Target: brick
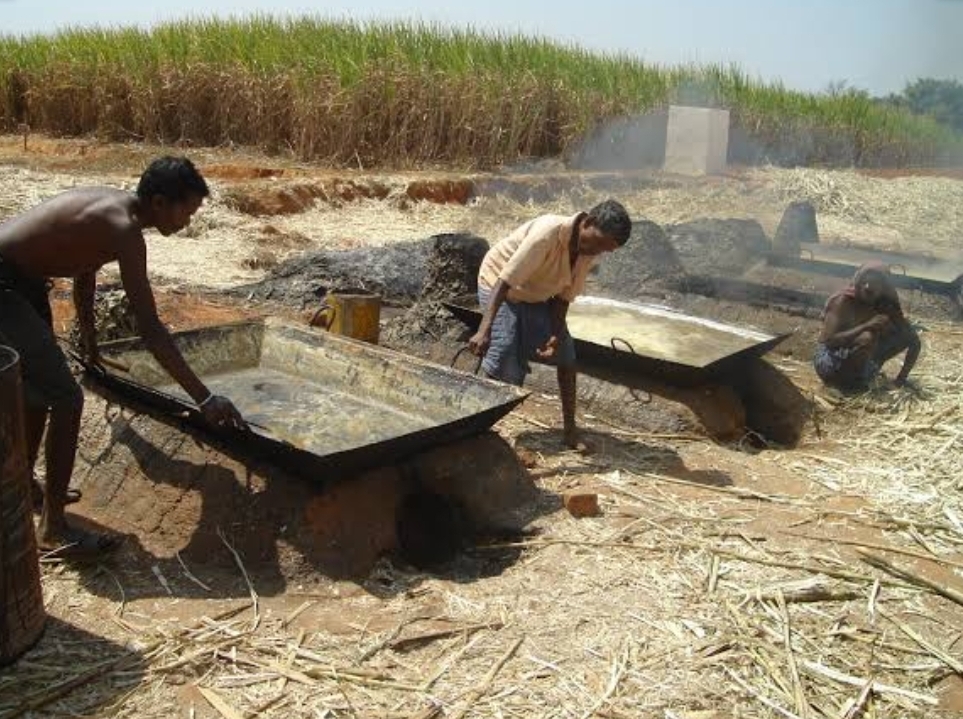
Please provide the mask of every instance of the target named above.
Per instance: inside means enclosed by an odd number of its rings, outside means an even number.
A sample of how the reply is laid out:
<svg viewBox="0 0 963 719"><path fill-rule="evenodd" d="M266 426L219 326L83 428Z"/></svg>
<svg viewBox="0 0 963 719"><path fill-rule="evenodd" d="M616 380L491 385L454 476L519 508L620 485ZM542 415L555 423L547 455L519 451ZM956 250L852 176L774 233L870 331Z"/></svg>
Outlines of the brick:
<svg viewBox="0 0 963 719"><path fill-rule="evenodd" d="M573 517L580 518L597 516L601 514L598 497L597 493L578 490L567 492L563 495L563 502L565 507Z"/></svg>

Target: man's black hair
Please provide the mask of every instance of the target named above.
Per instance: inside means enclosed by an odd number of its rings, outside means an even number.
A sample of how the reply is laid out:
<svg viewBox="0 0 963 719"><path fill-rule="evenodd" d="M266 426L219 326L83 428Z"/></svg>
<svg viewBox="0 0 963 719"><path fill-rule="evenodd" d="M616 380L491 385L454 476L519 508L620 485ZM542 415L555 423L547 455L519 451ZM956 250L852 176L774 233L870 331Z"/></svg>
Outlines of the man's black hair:
<svg viewBox="0 0 963 719"><path fill-rule="evenodd" d="M588 213L594 224L600 231L616 240L621 247L628 241L631 234L632 224L627 212L621 203L611 199L602 202L591 209Z"/></svg>
<svg viewBox="0 0 963 719"><path fill-rule="evenodd" d="M155 196L161 196L174 203L181 202L192 196L203 198L210 194L205 180L190 160L185 157L165 156L152 161L140 178L136 193L140 199L148 201Z"/></svg>

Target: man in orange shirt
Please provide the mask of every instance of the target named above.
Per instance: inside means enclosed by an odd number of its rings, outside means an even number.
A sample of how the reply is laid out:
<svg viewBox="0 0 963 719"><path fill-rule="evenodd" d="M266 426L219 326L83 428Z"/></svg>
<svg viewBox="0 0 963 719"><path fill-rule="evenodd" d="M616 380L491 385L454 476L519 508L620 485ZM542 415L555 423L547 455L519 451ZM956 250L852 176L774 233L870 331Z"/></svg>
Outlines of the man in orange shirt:
<svg viewBox="0 0 963 719"><path fill-rule="evenodd" d="M530 221L491 248L483 259L478 278L479 298L484 314L478 331L468 342L475 355L483 356L482 367L489 377L520 386L530 370L529 361L535 359L556 364L562 405L565 445L574 448L579 447L575 417L576 376L574 343L568 331L566 320L569 304L583 291L587 275L601 255L624 245L631 233L631 222L624 207L614 200L606 200L585 213L573 216L545 215Z"/></svg>

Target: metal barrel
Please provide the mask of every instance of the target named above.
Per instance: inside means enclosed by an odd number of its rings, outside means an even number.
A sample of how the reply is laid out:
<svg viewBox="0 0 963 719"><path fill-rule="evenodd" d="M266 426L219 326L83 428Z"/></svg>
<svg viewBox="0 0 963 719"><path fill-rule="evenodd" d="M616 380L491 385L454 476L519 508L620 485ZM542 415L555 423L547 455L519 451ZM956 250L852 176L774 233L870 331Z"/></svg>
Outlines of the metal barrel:
<svg viewBox="0 0 963 719"><path fill-rule="evenodd" d="M19 356L13 349L0 344L0 666L8 665L33 646L42 634L46 621L40 576L37 546L32 515L31 479L28 465Z"/></svg>

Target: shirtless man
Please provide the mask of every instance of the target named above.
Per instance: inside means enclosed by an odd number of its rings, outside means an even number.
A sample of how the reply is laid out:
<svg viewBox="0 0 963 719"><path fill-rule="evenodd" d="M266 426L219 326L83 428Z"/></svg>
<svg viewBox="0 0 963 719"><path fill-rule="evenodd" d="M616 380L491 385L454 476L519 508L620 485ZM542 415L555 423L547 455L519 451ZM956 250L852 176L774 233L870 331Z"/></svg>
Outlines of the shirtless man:
<svg viewBox="0 0 963 719"><path fill-rule="evenodd" d="M42 550L61 549L63 556L95 554L115 547L116 541L86 532L67 523L64 510L77 447L84 395L71 373L53 332L48 294L49 278L73 277L73 294L84 355L94 363L99 360L94 323L95 275L100 266L117 260L123 284L145 345L173 379L181 385L213 426L244 427L244 421L230 400L213 394L189 367L159 319L147 273L144 229L153 227L166 237L186 227L210 190L189 159L166 157L153 161L141 178L135 195L112 188L86 188L67 191L0 225L0 340L20 353L24 390L25 420L29 462L32 472L49 415L45 448L46 484L37 540Z"/></svg>
<svg viewBox="0 0 963 719"><path fill-rule="evenodd" d="M903 365L894 381L897 388L904 385L920 354L921 344L918 335L903 314L896 289L886 267L879 263L867 263L858 270L849 286L829 298L824 311L824 322L814 359L815 370L824 383L848 391L865 389L873 378L879 373L884 363L902 352L906 352Z"/></svg>
<svg viewBox="0 0 963 719"><path fill-rule="evenodd" d="M476 355L483 357L482 368L489 377L520 386L530 370L528 361L536 359L556 364L562 406L565 445L572 448L588 448L579 444L575 416L576 392L575 347L567 326L568 305L582 292L589 272L601 256L624 245L630 237L632 224L624 207L614 200L608 200L573 216L545 215L526 223L491 248L484 258L478 277L479 300L484 313L478 331L469 341L469 346Z"/></svg>

